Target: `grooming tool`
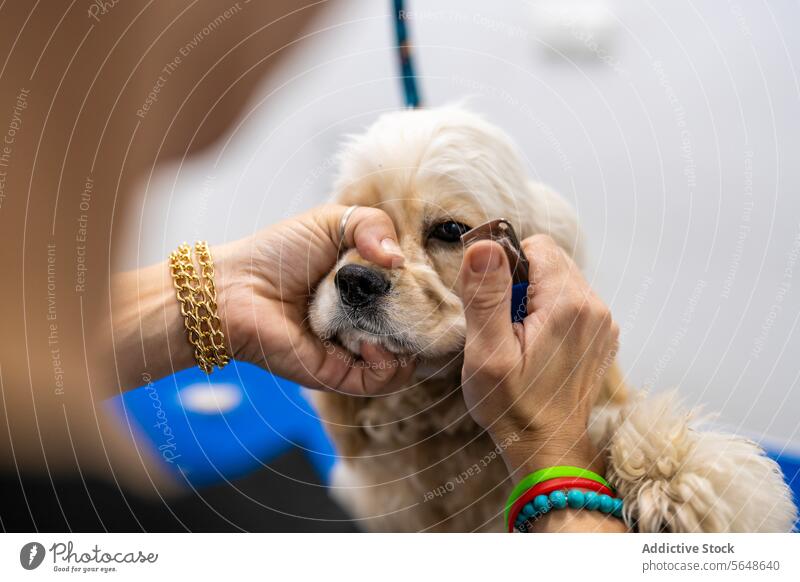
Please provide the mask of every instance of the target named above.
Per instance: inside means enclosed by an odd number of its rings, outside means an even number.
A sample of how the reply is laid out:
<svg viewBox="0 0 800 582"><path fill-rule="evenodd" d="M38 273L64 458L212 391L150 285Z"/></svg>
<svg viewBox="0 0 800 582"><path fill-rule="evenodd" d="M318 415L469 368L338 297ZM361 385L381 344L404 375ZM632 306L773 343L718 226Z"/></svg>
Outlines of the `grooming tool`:
<svg viewBox="0 0 800 582"><path fill-rule="evenodd" d="M513 322L521 322L527 314L527 291L529 283L529 264L521 248L519 240L510 222L506 219L502 218L490 221L472 229L462 235L461 239L465 248L481 240L492 240L500 244L508 257L512 278L512 293L511 316Z"/></svg>

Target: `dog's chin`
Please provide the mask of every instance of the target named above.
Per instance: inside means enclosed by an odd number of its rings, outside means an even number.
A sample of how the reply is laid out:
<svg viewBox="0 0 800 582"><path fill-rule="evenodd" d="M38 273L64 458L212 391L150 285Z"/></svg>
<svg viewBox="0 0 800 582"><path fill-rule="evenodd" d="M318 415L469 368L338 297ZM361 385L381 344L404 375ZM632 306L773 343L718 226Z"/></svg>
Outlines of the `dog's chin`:
<svg viewBox="0 0 800 582"><path fill-rule="evenodd" d="M333 339L354 354L361 355L361 347L363 343L367 343L377 345L396 356L410 356L418 354L415 344L401 336L396 336L389 333L372 332L357 328L339 329L333 336Z"/></svg>
<svg viewBox="0 0 800 582"><path fill-rule="evenodd" d="M410 357L419 363L432 363L457 359L463 350L463 345L459 343L450 346L434 345L422 338L415 338L409 334L384 332L386 333L368 331L360 328L349 327L345 329L339 329L331 338L354 354L361 356L361 346L365 343L377 345L397 357Z"/></svg>

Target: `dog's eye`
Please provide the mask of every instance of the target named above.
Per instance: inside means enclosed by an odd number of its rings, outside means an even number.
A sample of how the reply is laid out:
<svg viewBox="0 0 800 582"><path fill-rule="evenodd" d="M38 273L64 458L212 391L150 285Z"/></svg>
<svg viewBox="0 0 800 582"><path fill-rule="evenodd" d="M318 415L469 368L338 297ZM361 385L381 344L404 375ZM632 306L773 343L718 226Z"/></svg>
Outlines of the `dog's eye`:
<svg viewBox="0 0 800 582"><path fill-rule="evenodd" d="M433 226L428 237L451 243L458 242L463 234L470 230L470 227L462 223L454 221L446 221Z"/></svg>

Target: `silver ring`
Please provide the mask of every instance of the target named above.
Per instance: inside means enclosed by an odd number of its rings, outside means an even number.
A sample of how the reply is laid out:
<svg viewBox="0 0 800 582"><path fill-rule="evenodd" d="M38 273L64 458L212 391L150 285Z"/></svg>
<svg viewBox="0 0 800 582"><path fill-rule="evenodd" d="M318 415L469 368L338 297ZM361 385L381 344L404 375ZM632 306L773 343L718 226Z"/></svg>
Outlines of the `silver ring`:
<svg viewBox="0 0 800 582"><path fill-rule="evenodd" d="M347 223L352 214L358 207L356 204L347 208L342 216L339 227L340 247L345 245L345 235Z"/></svg>

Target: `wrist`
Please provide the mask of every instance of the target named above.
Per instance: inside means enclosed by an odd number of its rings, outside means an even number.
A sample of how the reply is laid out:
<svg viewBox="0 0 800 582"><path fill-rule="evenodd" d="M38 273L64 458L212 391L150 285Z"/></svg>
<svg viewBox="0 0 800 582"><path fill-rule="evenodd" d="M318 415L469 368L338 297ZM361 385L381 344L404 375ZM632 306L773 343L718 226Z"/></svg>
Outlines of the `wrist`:
<svg viewBox="0 0 800 582"><path fill-rule="evenodd" d="M583 509L573 509L568 507L563 510L550 512L533 522L530 532L553 533L627 533L627 527L624 521L614 516L595 511L590 511Z"/></svg>
<svg viewBox="0 0 800 582"><path fill-rule="evenodd" d="M118 370L119 383L122 389L134 388L148 381L194 365L193 351L187 340L183 321L167 263L160 264L135 271L116 275L112 283L111 323L113 332L113 344Z"/></svg>
<svg viewBox="0 0 800 582"><path fill-rule="evenodd" d="M540 434L532 434L526 430L509 434L491 436L496 443L507 443L502 452L503 459L508 469L511 479L515 483L534 471L547 467L566 465L589 469L603 476L605 469L604 458L592 444L586 434L573 436L569 435L555 435L551 433L547 436Z"/></svg>
<svg viewBox="0 0 800 582"><path fill-rule="evenodd" d="M215 273L214 279L217 295L217 314L220 320L226 348L231 356L238 359L249 351L249 330L254 327L255 312L252 308L256 286L251 281L251 271L241 258L249 256L243 248L244 241L237 241L232 243L211 247Z"/></svg>

